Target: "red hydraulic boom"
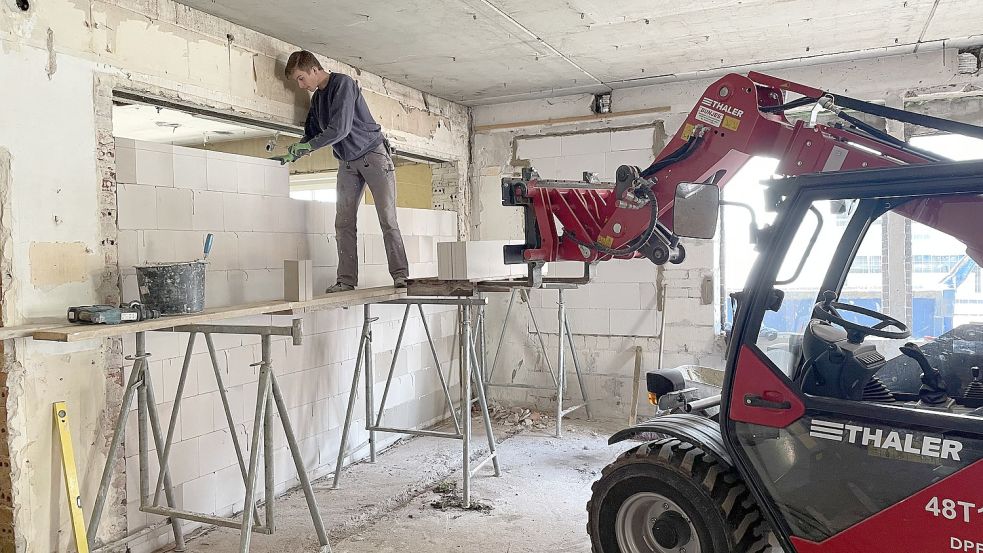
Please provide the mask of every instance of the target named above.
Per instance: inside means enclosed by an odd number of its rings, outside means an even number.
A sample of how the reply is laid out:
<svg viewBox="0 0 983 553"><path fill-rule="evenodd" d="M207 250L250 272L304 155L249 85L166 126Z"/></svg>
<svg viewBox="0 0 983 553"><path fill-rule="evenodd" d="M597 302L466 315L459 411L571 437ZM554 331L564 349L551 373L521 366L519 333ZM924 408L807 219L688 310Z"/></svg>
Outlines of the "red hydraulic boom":
<svg viewBox="0 0 983 553"><path fill-rule="evenodd" d="M528 263L535 274L544 262L565 260L589 263L616 258L646 257L658 264L681 262L686 254L672 230L673 201L677 185L682 182L710 182L723 187L752 156L765 156L779 159L777 173L785 176L935 162L944 159L911 146L861 121L849 112L860 112L977 137L981 128L851 99L753 71L747 75L727 74L706 90L679 130L648 168L620 166L614 183L601 183L587 174L583 181L542 180L532 169L525 170L522 178L503 178L503 204L525 208L525 244L506 247L505 256L508 263ZM811 105L820 106L839 116L839 122L829 125L787 119L786 111ZM797 99L785 100L791 92Z"/></svg>

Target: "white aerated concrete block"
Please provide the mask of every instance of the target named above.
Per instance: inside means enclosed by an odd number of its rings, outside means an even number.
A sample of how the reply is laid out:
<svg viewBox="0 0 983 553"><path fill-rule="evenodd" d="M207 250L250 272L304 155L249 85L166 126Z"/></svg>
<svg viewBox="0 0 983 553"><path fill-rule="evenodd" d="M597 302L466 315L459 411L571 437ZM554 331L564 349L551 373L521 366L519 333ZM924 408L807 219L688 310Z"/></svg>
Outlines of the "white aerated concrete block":
<svg viewBox="0 0 983 553"><path fill-rule="evenodd" d="M609 132L591 132L587 133L566 135L561 137L561 154L563 157L604 152L610 150L611 141Z"/></svg>
<svg viewBox="0 0 983 553"><path fill-rule="evenodd" d="M517 157L520 159L538 159L548 157L559 157L561 154L561 136L524 139L518 142Z"/></svg>
<svg viewBox="0 0 983 553"><path fill-rule="evenodd" d="M164 187L173 187L173 155L170 150L166 151L145 150L137 148L136 153L136 182L140 184Z"/></svg>
<svg viewBox="0 0 983 553"><path fill-rule="evenodd" d="M437 244L437 266L438 280L478 280L508 277L522 272L524 265L508 265L504 263L504 246L510 243L509 241L461 241L457 242L446 242Z"/></svg>
<svg viewBox="0 0 983 553"><path fill-rule="evenodd" d="M116 166L116 177L117 183L124 184L136 184L136 151L131 141L116 138L115 160Z"/></svg>
<svg viewBox="0 0 983 553"><path fill-rule="evenodd" d="M194 155L176 153L173 157L173 171L174 187L198 190L203 190L207 189L207 165L204 151L198 151L188 148L181 148L182 151L190 151L195 152Z"/></svg>
<svg viewBox="0 0 983 553"><path fill-rule="evenodd" d="M210 190L229 192L237 192L237 185L236 178L237 174L235 161L227 157L223 154L215 152L208 152L206 156L206 165L207 187Z"/></svg>
<svg viewBox="0 0 983 553"><path fill-rule="evenodd" d="M583 172L589 172L596 173L602 177L607 175L605 163L605 153L598 153L588 153L572 155L565 155L558 159L556 173L558 179L581 181L583 177Z"/></svg>
<svg viewBox="0 0 983 553"><path fill-rule="evenodd" d="M654 336L658 335L658 312L651 310L635 310L613 309L609 311L610 315L610 334L620 336Z"/></svg>
<svg viewBox="0 0 983 553"><path fill-rule="evenodd" d="M613 151L624 150L634 150L647 149L651 154L651 149L653 145L654 129L650 127L644 128L612 132L611 137L610 149Z"/></svg>
<svg viewBox="0 0 983 553"><path fill-rule="evenodd" d="M600 309L640 309L640 291L638 283L612 283L596 282L588 285L590 307Z"/></svg>
<svg viewBox="0 0 983 553"><path fill-rule="evenodd" d="M311 260L284 260L284 299L288 301L306 301L312 299L313 295L313 265Z"/></svg>
<svg viewBox="0 0 983 553"><path fill-rule="evenodd" d="M219 231L224 230L224 208L223 193L204 190L195 190L193 196L193 205L192 228L196 230Z"/></svg>
<svg viewBox="0 0 983 553"><path fill-rule="evenodd" d="M266 194L274 196L284 197L289 195L289 170L288 166L280 166L275 164L273 165L266 165L264 169Z"/></svg>
<svg viewBox="0 0 983 553"><path fill-rule="evenodd" d="M650 150L625 150L619 151L609 152L605 154L605 169L607 173L601 176L603 180L614 180L617 169L623 165L627 165L639 167L643 169L649 166L655 158Z"/></svg>
<svg viewBox="0 0 983 553"><path fill-rule="evenodd" d="M193 190L158 187L156 191L157 199L157 210L158 228L172 230L186 230L192 228L192 222L194 210L193 205Z"/></svg>
<svg viewBox="0 0 983 553"><path fill-rule="evenodd" d="M241 160L236 163L237 187L239 193L252 194L265 194L267 190L266 181L266 168L262 165L246 162Z"/></svg>
<svg viewBox="0 0 983 553"><path fill-rule="evenodd" d="M122 184L117 187L117 217L119 229L124 230L157 229L157 199L156 190L153 186Z"/></svg>

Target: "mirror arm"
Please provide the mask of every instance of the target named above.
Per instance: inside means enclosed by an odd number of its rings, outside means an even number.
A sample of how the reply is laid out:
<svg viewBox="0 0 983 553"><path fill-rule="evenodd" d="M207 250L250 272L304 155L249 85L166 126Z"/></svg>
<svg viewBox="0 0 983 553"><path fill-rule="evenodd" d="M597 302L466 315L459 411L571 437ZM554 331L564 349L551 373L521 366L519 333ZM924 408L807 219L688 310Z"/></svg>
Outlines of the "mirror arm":
<svg viewBox="0 0 983 553"><path fill-rule="evenodd" d="M751 226L750 239L752 244L756 244L758 240L758 233L759 229L753 208L749 205L744 203L724 200L720 200L719 204L722 206L731 206L743 208L748 212L751 220Z"/></svg>

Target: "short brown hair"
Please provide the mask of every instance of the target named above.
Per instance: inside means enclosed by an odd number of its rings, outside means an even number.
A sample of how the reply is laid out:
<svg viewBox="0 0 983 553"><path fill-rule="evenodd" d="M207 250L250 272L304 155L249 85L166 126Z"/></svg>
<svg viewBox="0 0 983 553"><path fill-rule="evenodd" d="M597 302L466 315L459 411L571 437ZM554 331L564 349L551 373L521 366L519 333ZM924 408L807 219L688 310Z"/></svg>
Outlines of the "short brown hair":
<svg viewBox="0 0 983 553"><path fill-rule="evenodd" d="M307 72L314 68L323 69L320 63L315 56L310 52L305 50L301 50L292 53L289 57L287 61L284 73L287 78L292 78L292 74L296 70Z"/></svg>

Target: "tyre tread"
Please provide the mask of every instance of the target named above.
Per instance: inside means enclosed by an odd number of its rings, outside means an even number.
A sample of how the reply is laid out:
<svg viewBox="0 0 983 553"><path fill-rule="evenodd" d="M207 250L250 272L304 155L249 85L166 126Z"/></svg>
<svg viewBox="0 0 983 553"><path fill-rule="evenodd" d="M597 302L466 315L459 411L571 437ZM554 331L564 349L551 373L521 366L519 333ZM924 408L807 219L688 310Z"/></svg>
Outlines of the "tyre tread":
<svg viewBox="0 0 983 553"><path fill-rule="evenodd" d="M749 490L734 470L718 457L694 444L674 438L665 439L640 445L626 452L602 470L602 478L592 484L592 496L587 505L588 513L592 512L594 497L602 480L619 469L637 463L653 463L674 471L689 479L706 493L717 505L734 542L733 553L765 553L771 551L769 536L770 528ZM592 553L605 553L596 549L596 545L592 539ZM588 519L587 528L589 533L591 524Z"/></svg>

